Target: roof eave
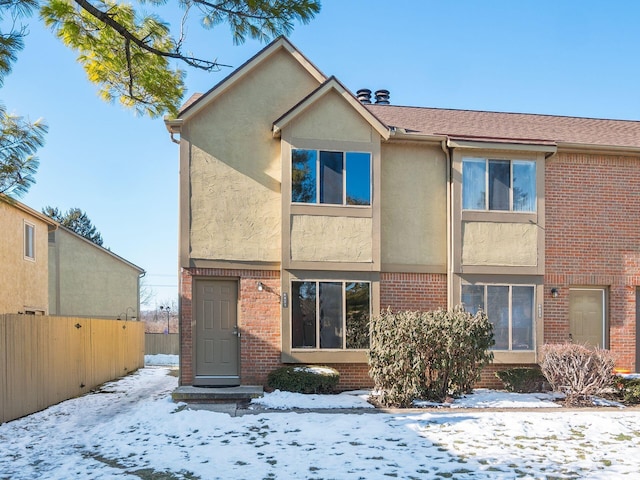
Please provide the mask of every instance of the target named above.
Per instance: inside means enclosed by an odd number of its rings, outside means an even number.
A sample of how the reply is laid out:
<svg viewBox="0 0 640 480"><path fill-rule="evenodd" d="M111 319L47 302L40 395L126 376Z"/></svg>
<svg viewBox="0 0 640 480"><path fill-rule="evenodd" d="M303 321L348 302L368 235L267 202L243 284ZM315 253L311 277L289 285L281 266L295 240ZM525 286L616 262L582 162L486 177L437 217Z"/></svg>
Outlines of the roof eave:
<svg viewBox="0 0 640 480"><path fill-rule="evenodd" d="M602 154L611 154L618 155L623 154L640 155L640 146L612 145L605 145L571 142L558 142L558 151L570 153L577 152L590 152Z"/></svg>

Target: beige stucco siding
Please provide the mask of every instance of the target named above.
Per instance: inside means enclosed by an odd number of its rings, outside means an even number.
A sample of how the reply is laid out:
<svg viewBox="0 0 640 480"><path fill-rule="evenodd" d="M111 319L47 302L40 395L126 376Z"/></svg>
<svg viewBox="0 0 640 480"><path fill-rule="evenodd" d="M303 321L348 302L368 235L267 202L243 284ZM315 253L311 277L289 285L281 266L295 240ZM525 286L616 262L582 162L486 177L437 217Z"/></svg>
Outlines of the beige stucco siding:
<svg viewBox="0 0 640 480"><path fill-rule="evenodd" d="M37 217L0 199L0 229L2 233L2 238L0 242L0 261L2 274L0 274L0 313L15 313L29 311L39 311L46 314L48 310L48 280L47 276L48 260L47 242L48 236L48 224ZM24 252L24 229L25 221L35 226L35 260L25 259Z"/></svg>
<svg viewBox="0 0 640 480"><path fill-rule="evenodd" d="M189 170L190 185L182 184L181 189L189 188L189 194L183 190L181 216L188 218L190 204L190 239L181 238L181 260L184 264L187 258L214 260L276 262L280 261L281 239L281 211L280 198L281 184L280 141L271 136L271 123L317 86L317 81L296 61L287 53L277 50L269 60L261 63L188 121L183 128L182 139L189 143L189 163L180 167Z"/></svg>
<svg viewBox="0 0 640 480"><path fill-rule="evenodd" d="M292 138L370 143L375 133L371 126L335 91L330 91L299 117L291 126L290 134Z"/></svg>
<svg viewBox="0 0 640 480"><path fill-rule="evenodd" d="M355 262L372 262L372 220L368 218L358 218L323 216L294 215L291 218L291 252L292 260L297 261Z"/></svg>
<svg viewBox="0 0 640 480"><path fill-rule="evenodd" d="M106 251L61 228L55 232L55 243L50 243L49 278L51 295L50 302L51 313L56 315L83 316L110 318L138 316L138 284L140 271Z"/></svg>
<svg viewBox="0 0 640 480"><path fill-rule="evenodd" d="M498 266L537 266L537 249L538 229L536 225L520 223L462 222L462 265Z"/></svg>
<svg viewBox="0 0 640 480"><path fill-rule="evenodd" d="M382 146L382 158L381 255L383 264L425 265L446 267L447 243L447 162L443 151L437 146L431 146L407 144L387 144Z"/></svg>

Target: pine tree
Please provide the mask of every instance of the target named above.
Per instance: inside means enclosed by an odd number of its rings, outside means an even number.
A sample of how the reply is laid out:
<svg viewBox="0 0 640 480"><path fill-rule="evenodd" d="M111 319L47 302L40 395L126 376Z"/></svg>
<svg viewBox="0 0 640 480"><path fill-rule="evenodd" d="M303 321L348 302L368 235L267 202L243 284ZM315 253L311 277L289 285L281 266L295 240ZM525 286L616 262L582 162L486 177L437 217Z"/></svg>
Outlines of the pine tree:
<svg viewBox="0 0 640 480"><path fill-rule="evenodd" d="M62 213L58 208L48 206L43 209L43 213L74 232L100 246L103 246L103 240L101 234L93 224L85 212L78 208L70 208L66 213Z"/></svg>

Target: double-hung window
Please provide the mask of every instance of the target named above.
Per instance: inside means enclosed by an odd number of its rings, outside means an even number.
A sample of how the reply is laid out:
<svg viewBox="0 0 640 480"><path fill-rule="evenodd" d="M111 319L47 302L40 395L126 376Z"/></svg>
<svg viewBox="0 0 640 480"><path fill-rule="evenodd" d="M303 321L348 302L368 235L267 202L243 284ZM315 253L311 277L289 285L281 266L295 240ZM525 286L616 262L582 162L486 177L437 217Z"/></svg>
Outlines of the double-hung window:
<svg viewBox="0 0 640 480"><path fill-rule="evenodd" d="M531 160L510 160L477 158L469 157L462 160L462 201L464 210L514 211L519 212L535 212L537 196L536 191L536 162Z"/></svg>
<svg viewBox="0 0 640 480"><path fill-rule="evenodd" d="M369 206L371 202L371 154L364 152L352 152L294 149L292 153L292 169L291 173L292 191L292 203L300 203L346 205L362 205Z"/></svg>
<svg viewBox="0 0 640 480"><path fill-rule="evenodd" d="M371 308L370 282L320 281L292 281L291 312L292 348L319 349L369 349L369 324Z"/></svg>
<svg viewBox="0 0 640 480"><path fill-rule="evenodd" d="M25 222L24 223L24 258L30 260L35 260L35 225Z"/></svg>
<svg viewBox="0 0 640 480"><path fill-rule="evenodd" d="M467 311L474 314L479 310L483 310L492 324L495 343L493 350L534 350L534 286L522 285L474 285L462 284L462 303Z"/></svg>

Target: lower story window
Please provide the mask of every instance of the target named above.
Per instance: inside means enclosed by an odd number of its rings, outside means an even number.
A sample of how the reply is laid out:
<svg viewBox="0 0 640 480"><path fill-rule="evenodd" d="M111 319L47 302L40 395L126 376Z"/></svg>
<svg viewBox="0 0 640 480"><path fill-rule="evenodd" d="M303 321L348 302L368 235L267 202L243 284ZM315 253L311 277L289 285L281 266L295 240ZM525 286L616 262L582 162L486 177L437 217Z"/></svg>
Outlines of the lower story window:
<svg viewBox="0 0 640 480"><path fill-rule="evenodd" d="M462 303L466 310L474 314L479 310L483 310L494 327L494 337L495 341L494 350L534 350L534 286L506 285L477 285L462 285Z"/></svg>
<svg viewBox="0 0 640 480"><path fill-rule="evenodd" d="M323 349L369 349L370 294L370 282L343 282L293 281L291 293L292 348Z"/></svg>

